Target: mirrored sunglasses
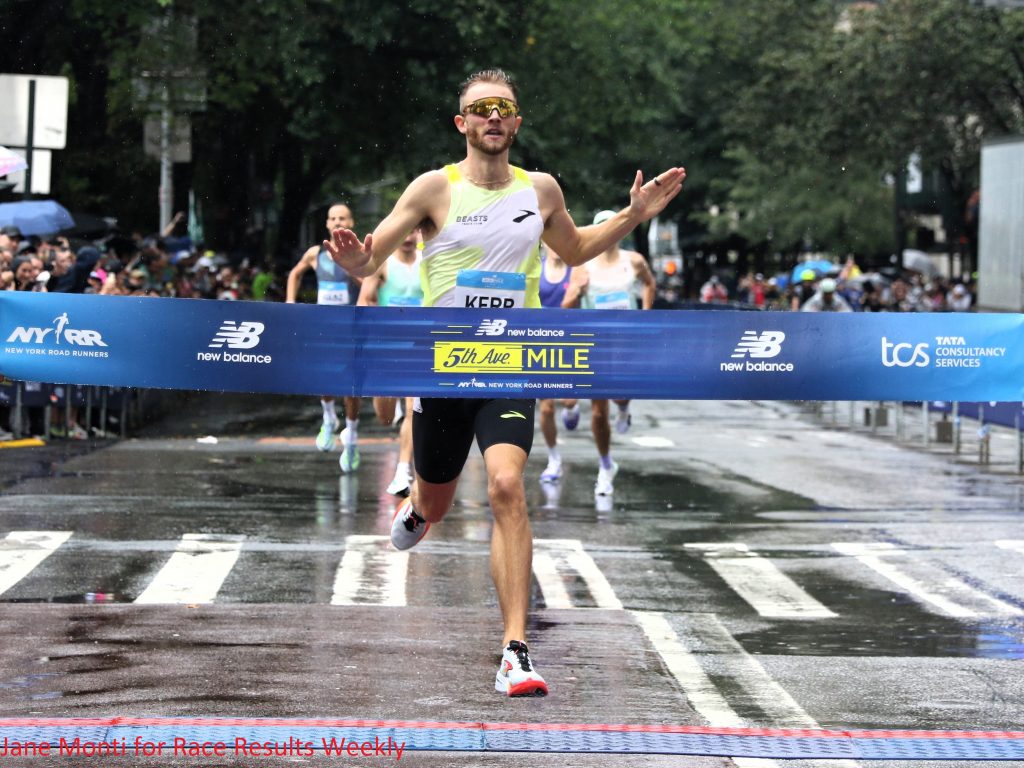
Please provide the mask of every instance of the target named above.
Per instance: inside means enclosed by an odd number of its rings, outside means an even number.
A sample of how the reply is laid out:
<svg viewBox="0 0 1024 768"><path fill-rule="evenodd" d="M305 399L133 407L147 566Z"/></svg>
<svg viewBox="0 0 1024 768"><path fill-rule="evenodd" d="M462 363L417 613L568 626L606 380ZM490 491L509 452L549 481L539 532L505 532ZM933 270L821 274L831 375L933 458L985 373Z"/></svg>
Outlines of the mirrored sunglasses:
<svg viewBox="0 0 1024 768"><path fill-rule="evenodd" d="M516 116L519 114L518 105L510 99L502 97L486 97L467 104L463 110L463 114L474 114L488 119L496 108L500 117L505 118Z"/></svg>

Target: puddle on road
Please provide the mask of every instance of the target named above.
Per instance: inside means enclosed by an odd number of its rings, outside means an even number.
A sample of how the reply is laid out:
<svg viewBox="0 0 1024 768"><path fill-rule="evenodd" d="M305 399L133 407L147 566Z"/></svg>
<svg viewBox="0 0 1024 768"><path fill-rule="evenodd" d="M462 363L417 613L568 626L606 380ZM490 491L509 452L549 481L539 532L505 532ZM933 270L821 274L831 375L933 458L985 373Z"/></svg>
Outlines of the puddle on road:
<svg viewBox="0 0 1024 768"><path fill-rule="evenodd" d="M557 483L527 485L527 501L536 519L547 518L576 522L612 522L628 524L645 524L653 521L678 523L695 526L727 521L733 524L762 522L761 515L770 512L801 514L818 509L811 499L773 487L761 485L742 477L718 473L711 479L715 485L703 483L684 473L639 472L622 469L616 477L614 497L594 497L592 484L597 468L581 477L570 476Z"/></svg>
<svg viewBox="0 0 1024 768"><path fill-rule="evenodd" d="M790 621L754 631L733 633L736 639L749 654L819 656L973 658L1012 660L1024 659L1024 626L989 623L973 623L933 616L922 618L918 616L910 618L898 617L891 621L882 620L873 625L856 622L807 622L796 631Z"/></svg>
<svg viewBox="0 0 1024 768"><path fill-rule="evenodd" d="M746 626L732 633L748 653L774 655L982 658L1010 660L1024 659L1024 621L1011 619L969 621L932 614L905 594L872 589L860 583L837 579L815 570L813 596L840 615L826 621L763 620L739 597L735 596L736 620ZM546 495L547 503L533 507L540 517L565 521L580 520L635 526L655 526L661 541L653 549L686 578L708 583L713 590L721 592L720 577L707 567L699 552L686 549L684 544L703 541L728 542L755 535L760 525L770 530L781 521L835 525L866 522L857 511L826 509L803 496L751 483L743 478L714 479L714 488L681 474L643 474L620 472L615 497L603 506L569 491L558 496ZM757 550L774 561L836 557L832 551L801 547L790 550L785 547Z"/></svg>

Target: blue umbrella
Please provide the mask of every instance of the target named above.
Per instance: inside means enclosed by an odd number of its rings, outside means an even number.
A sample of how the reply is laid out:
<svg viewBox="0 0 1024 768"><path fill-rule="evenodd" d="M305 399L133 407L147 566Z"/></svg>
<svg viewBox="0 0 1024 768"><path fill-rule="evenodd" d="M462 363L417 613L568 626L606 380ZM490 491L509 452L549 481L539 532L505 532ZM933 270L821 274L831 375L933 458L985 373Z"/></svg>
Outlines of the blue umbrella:
<svg viewBox="0 0 1024 768"><path fill-rule="evenodd" d="M815 279L819 278L823 275L827 274L832 270L838 267L831 262L824 260L813 260L797 264L792 271L792 279L795 284L801 282L801 273L808 269L815 273Z"/></svg>
<svg viewBox="0 0 1024 768"><path fill-rule="evenodd" d="M0 226L16 226L25 235L51 234L75 226L75 222L72 216L63 206L52 200L26 201L0 204Z"/></svg>

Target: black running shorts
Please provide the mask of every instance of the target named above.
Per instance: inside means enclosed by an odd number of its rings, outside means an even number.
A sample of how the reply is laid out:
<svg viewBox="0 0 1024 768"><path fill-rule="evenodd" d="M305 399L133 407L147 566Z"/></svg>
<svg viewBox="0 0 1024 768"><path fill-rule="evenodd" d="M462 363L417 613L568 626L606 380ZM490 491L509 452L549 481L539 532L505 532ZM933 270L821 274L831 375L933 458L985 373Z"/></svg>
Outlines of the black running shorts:
<svg viewBox="0 0 1024 768"><path fill-rule="evenodd" d="M529 399L420 398L421 411L414 412L413 429L415 471L426 481L439 484L455 480L461 473L475 437L481 453L496 443L517 445L529 455L533 442L535 400Z"/></svg>

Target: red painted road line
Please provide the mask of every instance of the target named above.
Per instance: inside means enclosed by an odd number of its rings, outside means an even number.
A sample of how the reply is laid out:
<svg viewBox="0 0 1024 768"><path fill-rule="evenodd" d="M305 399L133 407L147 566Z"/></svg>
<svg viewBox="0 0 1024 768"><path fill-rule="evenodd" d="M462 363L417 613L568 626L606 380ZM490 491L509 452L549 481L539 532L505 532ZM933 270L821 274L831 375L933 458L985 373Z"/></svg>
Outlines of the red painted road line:
<svg viewBox="0 0 1024 768"><path fill-rule="evenodd" d="M497 723L309 718L242 718L122 717L96 718L0 718L0 728L31 727L119 726L250 727L396 728L433 730L558 731L610 732L805 738L922 739L1024 739L1024 731L890 730L848 730L687 726L648 724L544 723Z"/></svg>

